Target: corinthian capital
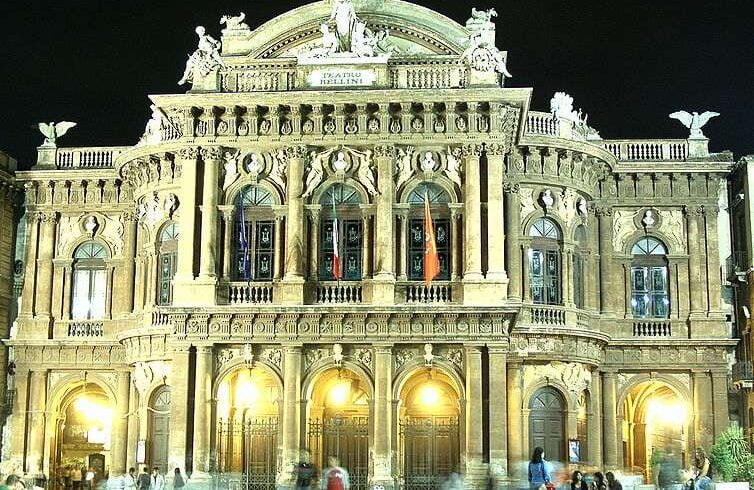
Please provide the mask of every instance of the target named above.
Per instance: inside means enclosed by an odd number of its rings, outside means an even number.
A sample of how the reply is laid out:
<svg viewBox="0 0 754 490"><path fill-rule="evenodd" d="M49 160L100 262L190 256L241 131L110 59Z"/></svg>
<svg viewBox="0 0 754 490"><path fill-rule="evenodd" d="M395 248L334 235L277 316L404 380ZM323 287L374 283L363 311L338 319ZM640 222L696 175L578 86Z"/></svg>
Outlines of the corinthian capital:
<svg viewBox="0 0 754 490"><path fill-rule="evenodd" d="M685 214L689 217L695 218L705 215L706 210L704 205L690 205L684 207Z"/></svg>
<svg viewBox="0 0 754 490"><path fill-rule="evenodd" d="M43 223L57 223L57 222L59 218L59 214L56 212L53 211L49 212L40 212L39 215L39 220Z"/></svg>
<svg viewBox="0 0 754 490"><path fill-rule="evenodd" d="M284 149L285 157L292 159L304 159L307 154L307 147L304 145L294 145L288 147Z"/></svg>
<svg viewBox="0 0 754 490"><path fill-rule="evenodd" d="M611 206L603 205L595 205L593 209L596 216L601 217L609 217L613 215L613 209Z"/></svg>
<svg viewBox="0 0 754 490"><path fill-rule="evenodd" d="M462 147L462 153L464 157L477 157L481 156L484 147L480 144L467 144Z"/></svg>
<svg viewBox="0 0 754 490"><path fill-rule="evenodd" d="M196 160L199 155L199 147L184 147L179 150L179 154L181 159L186 160Z"/></svg>
<svg viewBox="0 0 754 490"><path fill-rule="evenodd" d="M380 158L392 158L395 156L396 150L395 146L391 145L378 145L373 148L375 157Z"/></svg>
<svg viewBox="0 0 754 490"><path fill-rule="evenodd" d="M223 157L223 151L222 147L218 146L214 146L210 147L205 147L201 148L201 154L202 160L221 160Z"/></svg>
<svg viewBox="0 0 754 490"><path fill-rule="evenodd" d="M504 182L503 185L503 191L504 193L513 194L518 194L520 190L520 184L511 182Z"/></svg>
<svg viewBox="0 0 754 490"><path fill-rule="evenodd" d="M490 143L485 146L485 151L487 155L501 156L508 153L508 147L506 144L496 143Z"/></svg>

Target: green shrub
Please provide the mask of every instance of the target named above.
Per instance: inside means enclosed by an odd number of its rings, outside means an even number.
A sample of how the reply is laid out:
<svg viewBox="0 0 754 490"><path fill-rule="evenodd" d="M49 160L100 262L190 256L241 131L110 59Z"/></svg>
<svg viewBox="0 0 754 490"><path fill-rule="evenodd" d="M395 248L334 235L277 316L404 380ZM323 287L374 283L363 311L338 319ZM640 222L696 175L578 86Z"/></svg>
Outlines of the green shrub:
<svg viewBox="0 0 754 490"><path fill-rule="evenodd" d="M742 429L737 426L731 426L720 435L710 451L709 456L715 478L724 481L754 481L754 457L751 453L749 444L745 437Z"/></svg>

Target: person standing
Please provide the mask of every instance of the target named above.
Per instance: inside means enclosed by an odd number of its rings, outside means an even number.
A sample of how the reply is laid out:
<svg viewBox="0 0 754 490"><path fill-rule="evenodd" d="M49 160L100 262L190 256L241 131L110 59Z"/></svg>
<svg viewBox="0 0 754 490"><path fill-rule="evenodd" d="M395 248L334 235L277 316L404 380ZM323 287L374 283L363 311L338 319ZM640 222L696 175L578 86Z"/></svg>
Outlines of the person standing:
<svg viewBox="0 0 754 490"><path fill-rule="evenodd" d="M123 478L124 486L124 490L136 490L137 486L136 474L134 473L136 472L135 468L131 467L128 472Z"/></svg>
<svg viewBox="0 0 754 490"><path fill-rule="evenodd" d="M550 465L544 458L544 449L540 447L536 447L533 453L530 461L528 465L528 480L531 490L538 490L547 483L551 482L552 477Z"/></svg>
<svg viewBox="0 0 754 490"><path fill-rule="evenodd" d="M296 466L296 490L308 490L311 486L312 481L316 470L315 466L310 461L308 450L302 450L300 453L300 460Z"/></svg>
<svg viewBox="0 0 754 490"><path fill-rule="evenodd" d="M622 484L616 479L614 473L610 471L606 473L606 477L608 490L623 490Z"/></svg>
<svg viewBox="0 0 754 490"><path fill-rule="evenodd" d="M85 475L85 488L88 490L93 490L94 486L94 482L95 474L93 467L89 467L86 472Z"/></svg>
<svg viewBox="0 0 754 490"><path fill-rule="evenodd" d="M153 469L152 474L150 480L150 490L165 490L165 479L163 475L159 472L159 468L155 466Z"/></svg>
<svg viewBox="0 0 754 490"><path fill-rule="evenodd" d="M142 468L142 473L139 474L137 481L137 490L150 490L151 480L150 476L148 472L148 468L146 466Z"/></svg>
<svg viewBox="0 0 754 490"><path fill-rule="evenodd" d="M338 458L331 456L328 460L329 467L323 472L321 489L324 490L350 490L350 484L348 472L343 468L339 466Z"/></svg>
<svg viewBox="0 0 754 490"><path fill-rule="evenodd" d="M81 470L79 466L75 466L71 472L71 476L72 486L74 490L80 490L82 485L82 474Z"/></svg>
<svg viewBox="0 0 754 490"><path fill-rule="evenodd" d="M588 486L585 481L583 475L584 474L580 471L577 470L573 472L572 477L570 483L570 490L588 490Z"/></svg>
<svg viewBox="0 0 754 490"><path fill-rule="evenodd" d="M707 490L712 482L712 471L710 462L703 448L700 447L695 450L695 459L696 475L694 479L694 490Z"/></svg>
<svg viewBox="0 0 754 490"><path fill-rule="evenodd" d="M185 480L184 480L179 468L176 467L174 471L173 488L176 489L181 489L185 487Z"/></svg>

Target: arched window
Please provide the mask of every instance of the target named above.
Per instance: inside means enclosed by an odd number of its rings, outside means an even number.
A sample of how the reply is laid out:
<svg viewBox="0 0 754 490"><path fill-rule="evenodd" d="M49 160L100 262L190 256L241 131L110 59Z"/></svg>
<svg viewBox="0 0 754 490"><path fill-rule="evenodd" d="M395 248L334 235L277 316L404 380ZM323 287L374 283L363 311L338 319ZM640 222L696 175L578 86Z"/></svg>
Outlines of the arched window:
<svg viewBox="0 0 754 490"><path fill-rule="evenodd" d="M561 304L561 266L560 262L561 236L559 228L552 220L545 218L539 218L530 226L529 235L532 239L529 251L529 277L531 297L533 302L537 304Z"/></svg>
<svg viewBox="0 0 754 490"><path fill-rule="evenodd" d="M583 309L585 304L586 259L587 236L585 226L579 225L576 229L574 236L576 242L576 246L574 255L572 276L573 274L574 299L574 303L577 308Z"/></svg>
<svg viewBox="0 0 754 490"><path fill-rule="evenodd" d="M172 221L166 224L163 228L160 235L159 252L159 280L158 305L168 305L172 304L173 296L173 281L176 271L179 233L178 224Z"/></svg>
<svg viewBox="0 0 754 490"><path fill-rule="evenodd" d="M363 258L363 224L360 207L361 201L359 193L352 187L341 184L335 184L326 190L320 199L320 203L322 207L322 217L320 225L319 264L318 276L321 281L331 281L335 279L334 272L334 260L335 240L337 237L338 253L340 262L341 280L350 281L358 281L362 280ZM335 233L335 226L337 220L337 233Z"/></svg>
<svg viewBox="0 0 754 490"><path fill-rule="evenodd" d="M235 202L236 210L233 231L234 252L233 261L233 279L240 281L271 281L274 277L275 220L272 208L274 201L270 192L263 188L255 186L246 186L238 195Z"/></svg>
<svg viewBox="0 0 754 490"><path fill-rule="evenodd" d="M72 301L72 318L76 320L97 319L103 318L105 314L107 283L106 265L105 261L108 257L107 251L101 244L94 242L85 242L74 251Z"/></svg>
<svg viewBox="0 0 754 490"><path fill-rule="evenodd" d="M668 287L669 283L668 279L667 250L663 243L652 237L643 237L636 242L632 249L632 298L631 303L634 318L668 318L670 310L670 303Z"/></svg>
<svg viewBox="0 0 754 490"><path fill-rule="evenodd" d="M418 185L410 192L407 200L411 207L408 226L407 248L408 258L407 264L408 270L408 279L412 281L424 280L425 227L424 210L425 200L429 201L433 221L440 268L440 272L435 280L450 280L452 270L451 233L450 215L448 205L450 197L446 191L437 185L427 182L423 182Z"/></svg>

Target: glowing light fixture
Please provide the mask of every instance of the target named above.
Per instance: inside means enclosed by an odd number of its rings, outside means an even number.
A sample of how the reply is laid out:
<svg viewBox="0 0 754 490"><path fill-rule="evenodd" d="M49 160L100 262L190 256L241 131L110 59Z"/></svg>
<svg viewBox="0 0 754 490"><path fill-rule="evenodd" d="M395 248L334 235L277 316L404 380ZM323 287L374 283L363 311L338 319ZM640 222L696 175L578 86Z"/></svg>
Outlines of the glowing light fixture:
<svg viewBox="0 0 754 490"><path fill-rule="evenodd" d="M236 406L249 407L253 405L258 401L260 393L259 394L259 389L247 373L241 372L237 381L236 388Z"/></svg>
<svg viewBox="0 0 754 490"><path fill-rule="evenodd" d="M688 420L688 410L685 404L678 401L669 402L658 399L653 399L649 401L648 412L648 418L654 422L666 425L684 426Z"/></svg>
<svg viewBox="0 0 754 490"><path fill-rule="evenodd" d="M439 402L440 398L440 394L439 390L435 385L431 383L426 383L421 389L419 394L419 398L422 404L426 406L431 406L435 405Z"/></svg>
<svg viewBox="0 0 754 490"><path fill-rule="evenodd" d="M351 390L349 380L343 379L337 382L331 389L329 394L331 403L337 406L343 405L349 401L350 393Z"/></svg>

